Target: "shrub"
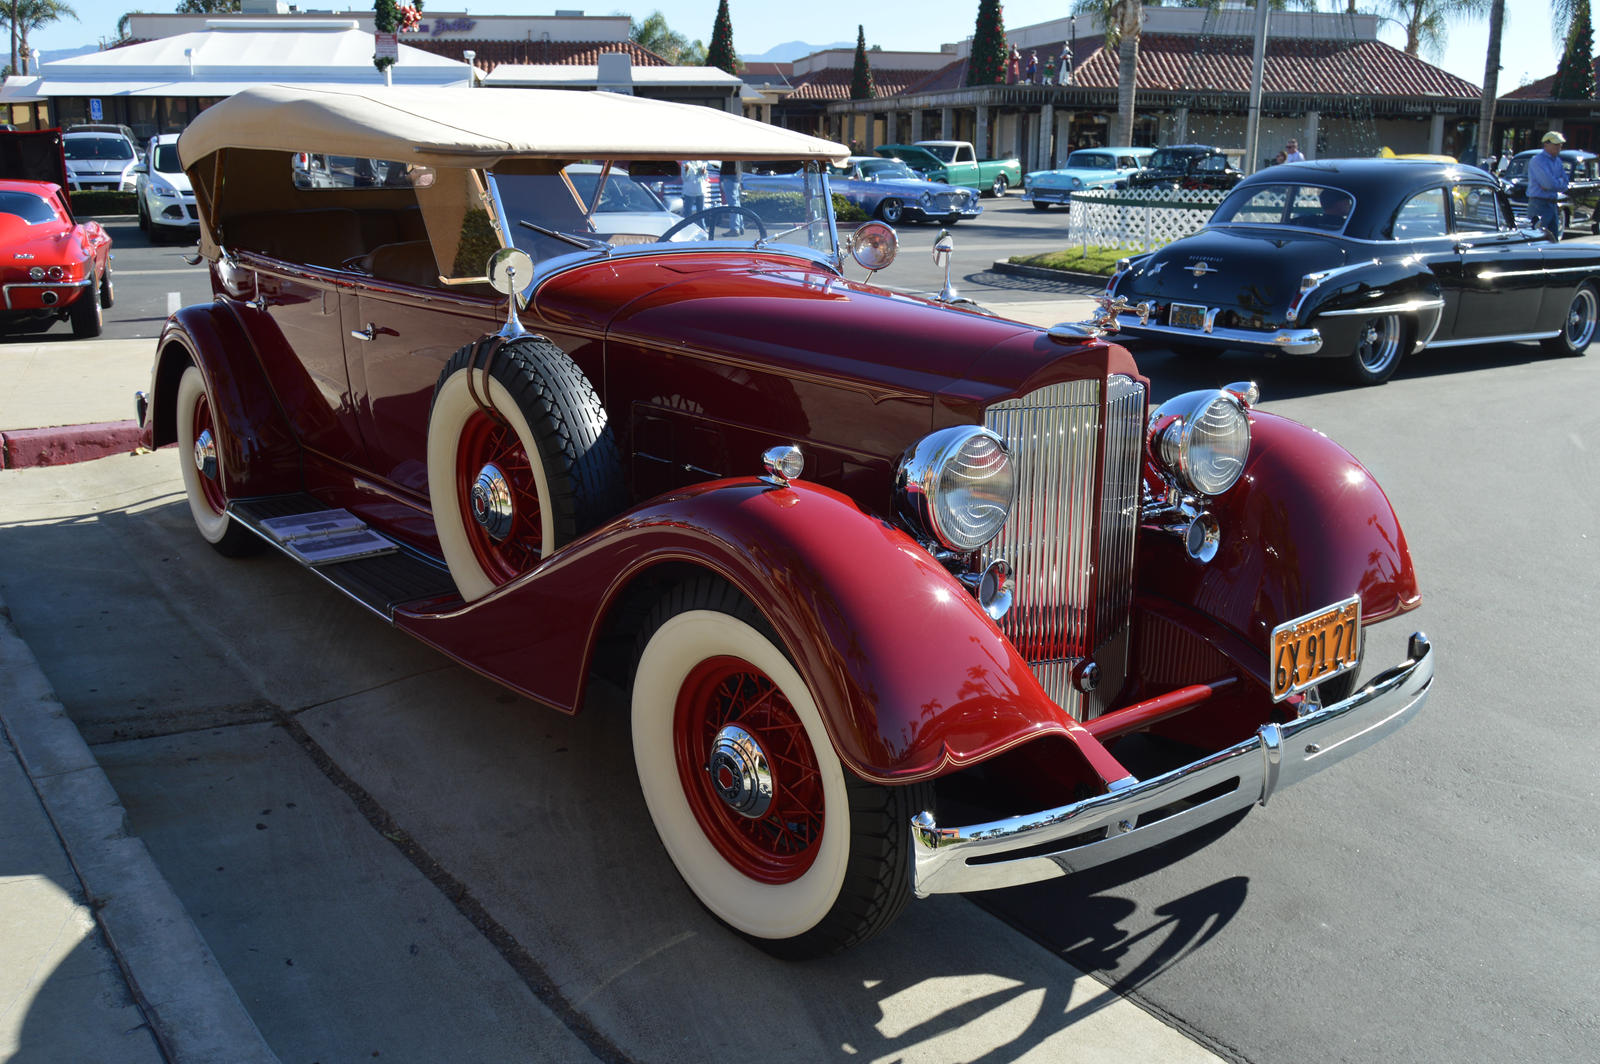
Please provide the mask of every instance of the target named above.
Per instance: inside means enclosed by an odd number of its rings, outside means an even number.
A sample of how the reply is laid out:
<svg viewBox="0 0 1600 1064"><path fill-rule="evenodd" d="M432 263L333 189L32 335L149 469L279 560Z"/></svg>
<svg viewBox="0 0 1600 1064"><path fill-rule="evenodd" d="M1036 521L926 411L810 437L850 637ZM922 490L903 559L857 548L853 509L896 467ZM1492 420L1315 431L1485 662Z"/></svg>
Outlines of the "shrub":
<svg viewBox="0 0 1600 1064"><path fill-rule="evenodd" d="M137 198L134 192L91 190L91 191L69 191L69 199L75 215L88 216L126 215L135 213L137 209Z"/></svg>

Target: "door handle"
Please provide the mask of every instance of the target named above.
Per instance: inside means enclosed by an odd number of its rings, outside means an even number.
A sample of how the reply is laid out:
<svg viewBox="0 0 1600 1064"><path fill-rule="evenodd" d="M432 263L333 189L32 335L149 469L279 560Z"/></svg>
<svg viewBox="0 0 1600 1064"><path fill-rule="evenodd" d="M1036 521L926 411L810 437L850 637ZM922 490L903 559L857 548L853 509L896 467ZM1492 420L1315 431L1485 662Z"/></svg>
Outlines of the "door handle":
<svg viewBox="0 0 1600 1064"><path fill-rule="evenodd" d="M366 341L372 341L376 338L377 332L377 328L374 323L369 322L364 329L355 329L350 331L350 336L355 339Z"/></svg>

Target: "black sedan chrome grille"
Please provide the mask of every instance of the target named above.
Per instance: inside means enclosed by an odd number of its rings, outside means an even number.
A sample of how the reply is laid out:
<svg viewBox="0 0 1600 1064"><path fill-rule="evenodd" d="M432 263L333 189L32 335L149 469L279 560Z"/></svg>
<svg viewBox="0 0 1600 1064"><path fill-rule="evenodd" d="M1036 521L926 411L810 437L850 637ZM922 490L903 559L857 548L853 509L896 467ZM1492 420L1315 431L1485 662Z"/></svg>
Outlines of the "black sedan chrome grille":
<svg viewBox="0 0 1600 1064"><path fill-rule="evenodd" d="M1133 581L1133 548L1139 510L1139 475L1145 405L1144 385L1126 376L1113 374L1107 381L1078 381L1052 385L987 408L985 425L1006 440L1017 476L1017 500L1005 528L983 551L983 562L1004 559L1015 569L1014 605L999 625L1031 666L1048 695L1079 720L1096 716L1121 687L1127 668L1127 633ZM1100 686L1087 698L1074 687L1072 676L1085 658L1093 658L1100 670Z"/></svg>

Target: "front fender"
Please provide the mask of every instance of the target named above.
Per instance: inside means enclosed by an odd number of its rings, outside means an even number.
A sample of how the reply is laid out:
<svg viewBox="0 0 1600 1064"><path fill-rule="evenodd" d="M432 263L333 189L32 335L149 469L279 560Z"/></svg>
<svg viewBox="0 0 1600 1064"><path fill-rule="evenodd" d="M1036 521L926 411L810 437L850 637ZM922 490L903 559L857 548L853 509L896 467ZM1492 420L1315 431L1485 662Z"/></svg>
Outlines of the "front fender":
<svg viewBox="0 0 1600 1064"><path fill-rule="evenodd" d="M610 607L655 566L686 564L721 576L745 594L766 616L816 697L839 757L859 776L882 782L904 782L936 776L1046 734L1070 735L1096 769L1108 764L1098 743L1045 695L1028 667L964 587L905 533L862 511L846 496L812 484L794 483L780 489L752 479L709 482L656 500L575 542L522 579L470 605L443 613L398 612L395 623L467 664L546 703L571 711L579 705L592 654Z"/></svg>
<svg viewBox="0 0 1600 1064"><path fill-rule="evenodd" d="M179 381L189 363L197 366L204 377L215 420L225 495L236 498L301 490L300 448L255 354L254 345L234 314L221 302L183 307L168 320L159 339L152 381L148 432L152 448L176 442L175 400Z"/></svg>
<svg viewBox="0 0 1600 1064"><path fill-rule="evenodd" d="M1359 593L1363 625L1373 624L1417 607L1421 598L1405 537L1389 500L1368 471L1350 454L1326 436L1296 422L1261 411L1251 411L1252 445L1240 482L1208 506L1219 521L1223 537L1216 557L1206 565L1190 559L1175 536L1148 526L1141 530L1139 586L1143 593L1179 603L1212 617L1242 637L1261 654L1262 675L1271 631L1276 625Z"/></svg>

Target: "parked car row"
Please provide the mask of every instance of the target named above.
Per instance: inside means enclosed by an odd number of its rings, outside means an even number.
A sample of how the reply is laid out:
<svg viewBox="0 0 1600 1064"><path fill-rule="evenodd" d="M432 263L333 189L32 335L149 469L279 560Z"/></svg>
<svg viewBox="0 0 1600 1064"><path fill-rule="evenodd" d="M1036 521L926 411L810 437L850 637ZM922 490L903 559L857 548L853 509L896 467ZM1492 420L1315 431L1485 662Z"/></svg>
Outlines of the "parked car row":
<svg viewBox="0 0 1600 1064"><path fill-rule="evenodd" d="M1565 149L1558 154L1568 175L1569 187L1558 203L1562 231L1586 227L1591 234L1600 233L1600 216L1596 213L1600 202L1600 158L1591 152L1575 149ZM1527 213L1528 163L1542 148L1516 153L1497 176L1520 215Z"/></svg>

